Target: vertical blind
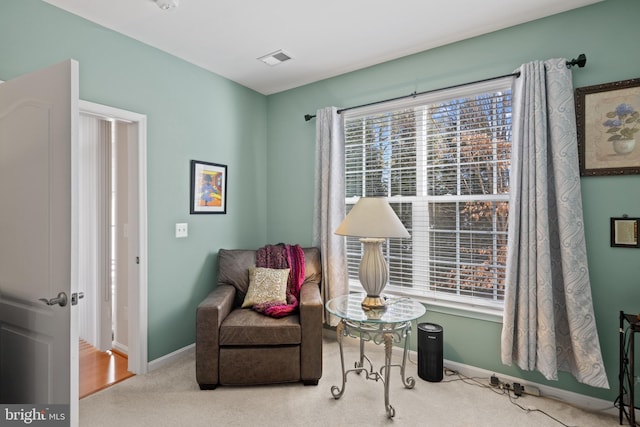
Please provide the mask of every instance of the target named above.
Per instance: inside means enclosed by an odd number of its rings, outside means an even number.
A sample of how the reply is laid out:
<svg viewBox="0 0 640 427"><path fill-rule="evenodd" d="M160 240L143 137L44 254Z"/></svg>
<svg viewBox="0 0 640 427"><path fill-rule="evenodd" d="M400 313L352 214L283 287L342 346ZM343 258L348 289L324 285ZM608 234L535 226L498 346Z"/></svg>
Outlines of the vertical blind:
<svg viewBox="0 0 640 427"><path fill-rule="evenodd" d="M79 306L79 336L95 347L106 350L110 344L103 341L100 327L104 301L109 300L109 243L108 235L109 211L109 204L106 199L99 197L100 194L106 194L110 186L110 176L109 165L111 142L113 135L111 122L88 114L80 114L80 124L78 180L79 205L81 209L78 220L79 234L79 290L85 294L85 300ZM101 236L97 240L94 236Z"/></svg>
<svg viewBox="0 0 640 427"><path fill-rule="evenodd" d="M389 239L383 249L389 265L390 279L386 291L420 297L501 308L504 295L511 144L511 89L513 77L428 94L421 97L380 104L370 108L351 110L344 113L345 141L345 188L347 212L360 196L385 196L411 235L409 239ZM347 238L347 261L350 278L356 283L362 247L357 238Z"/></svg>

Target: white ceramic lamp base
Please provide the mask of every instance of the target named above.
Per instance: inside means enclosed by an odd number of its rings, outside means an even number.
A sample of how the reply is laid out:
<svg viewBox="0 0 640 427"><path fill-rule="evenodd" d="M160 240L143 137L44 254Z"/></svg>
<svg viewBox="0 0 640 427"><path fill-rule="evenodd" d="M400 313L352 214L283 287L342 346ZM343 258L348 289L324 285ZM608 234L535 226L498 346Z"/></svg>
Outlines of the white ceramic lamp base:
<svg viewBox="0 0 640 427"><path fill-rule="evenodd" d="M367 295L361 304L364 310L379 309L385 308L385 302L381 295L388 281L388 268L382 252L382 244L387 240L382 238L361 238L360 242L365 246L359 268L359 279Z"/></svg>

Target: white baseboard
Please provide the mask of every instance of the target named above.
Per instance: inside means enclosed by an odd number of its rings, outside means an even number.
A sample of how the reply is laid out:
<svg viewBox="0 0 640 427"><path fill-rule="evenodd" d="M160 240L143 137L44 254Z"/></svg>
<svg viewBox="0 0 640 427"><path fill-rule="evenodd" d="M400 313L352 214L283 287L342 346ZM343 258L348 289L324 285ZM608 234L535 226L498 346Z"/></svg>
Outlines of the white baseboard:
<svg viewBox="0 0 640 427"><path fill-rule="evenodd" d="M541 397L551 398L591 412L601 412L614 415L618 415L618 409L609 401L537 383L510 376L497 372L491 371L449 360L444 359L443 364L445 368L455 371L467 377L489 378L495 374L503 383L512 383L517 382L524 386L525 390L529 387L539 389ZM410 354L411 360L417 360L417 351L410 350ZM402 349L398 347L394 347L393 352L402 355Z"/></svg>
<svg viewBox="0 0 640 427"><path fill-rule="evenodd" d="M173 362L188 353L195 351L195 342L194 344L189 345L159 358L153 360L148 363L148 370L149 372L153 371Z"/></svg>
<svg viewBox="0 0 640 427"><path fill-rule="evenodd" d="M123 354L128 355L128 347L116 341L113 341L112 344L112 348Z"/></svg>

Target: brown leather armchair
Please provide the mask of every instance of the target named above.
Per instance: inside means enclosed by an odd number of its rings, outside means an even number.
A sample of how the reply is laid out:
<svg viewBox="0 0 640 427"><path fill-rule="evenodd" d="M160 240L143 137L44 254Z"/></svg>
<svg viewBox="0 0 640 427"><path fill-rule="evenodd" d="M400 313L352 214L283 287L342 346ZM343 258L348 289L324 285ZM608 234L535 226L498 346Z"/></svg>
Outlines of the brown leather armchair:
<svg viewBox="0 0 640 427"><path fill-rule="evenodd" d="M306 385L317 385L322 373L322 312L323 306L320 294L321 272L320 252L318 248L304 248L305 262L305 279L300 290L298 312L281 318L272 318L241 306L249 286L248 269L256 264L256 250L220 250L218 254L218 286L198 305L196 320L196 379L201 389L214 389L219 385L250 385L301 381Z"/></svg>

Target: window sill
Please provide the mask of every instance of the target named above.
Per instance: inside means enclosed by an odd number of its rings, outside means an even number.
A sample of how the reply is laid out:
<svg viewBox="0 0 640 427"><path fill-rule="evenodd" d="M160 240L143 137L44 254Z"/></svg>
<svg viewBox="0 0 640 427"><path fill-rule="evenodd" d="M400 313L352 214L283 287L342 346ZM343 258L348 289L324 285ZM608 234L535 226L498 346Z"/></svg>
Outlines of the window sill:
<svg viewBox="0 0 640 427"><path fill-rule="evenodd" d="M427 314L430 312L439 313L461 317L498 323L503 323L503 308L495 309L478 305L474 305L440 299L419 296L409 293L405 293L389 290L385 290L384 295L394 297L409 297L424 304L427 310ZM357 284L350 284L349 292L362 292L363 290L359 283Z"/></svg>
<svg viewBox="0 0 640 427"><path fill-rule="evenodd" d="M498 323L502 323L503 319L503 313L481 306L472 306L465 304L458 303L433 299L416 297L412 297L426 305L427 312L433 312L440 313L479 320L488 321Z"/></svg>

